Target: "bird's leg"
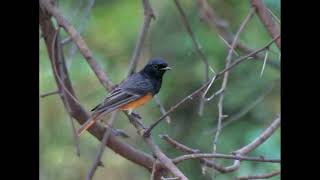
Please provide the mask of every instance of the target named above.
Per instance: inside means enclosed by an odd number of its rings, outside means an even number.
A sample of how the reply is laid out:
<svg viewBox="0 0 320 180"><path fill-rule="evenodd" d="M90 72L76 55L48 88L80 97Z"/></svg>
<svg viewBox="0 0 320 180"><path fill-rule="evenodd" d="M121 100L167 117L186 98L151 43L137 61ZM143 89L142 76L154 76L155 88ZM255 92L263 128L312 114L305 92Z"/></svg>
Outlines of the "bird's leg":
<svg viewBox="0 0 320 180"><path fill-rule="evenodd" d="M132 110L127 112L129 113L128 114L133 116L134 117L138 119L142 119L140 115L139 114L134 112Z"/></svg>

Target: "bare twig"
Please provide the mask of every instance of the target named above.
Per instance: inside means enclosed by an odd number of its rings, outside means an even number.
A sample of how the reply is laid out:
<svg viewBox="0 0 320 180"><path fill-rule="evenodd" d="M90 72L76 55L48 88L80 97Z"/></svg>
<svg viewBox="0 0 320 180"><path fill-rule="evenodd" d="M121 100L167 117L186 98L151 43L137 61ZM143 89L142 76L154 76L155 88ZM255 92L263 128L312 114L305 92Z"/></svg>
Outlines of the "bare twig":
<svg viewBox="0 0 320 180"><path fill-rule="evenodd" d="M51 95L58 94L59 94L59 90L53 90L55 91L51 91L46 93L41 94L40 97L43 98Z"/></svg>
<svg viewBox="0 0 320 180"><path fill-rule="evenodd" d="M278 24L280 24L281 23L279 18L268 8L267 9L269 12L271 14Z"/></svg>
<svg viewBox="0 0 320 180"><path fill-rule="evenodd" d="M152 171L150 176L150 180L154 180L154 177L156 170L157 159L156 159L153 164Z"/></svg>
<svg viewBox="0 0 320 180"><path fill-rule="evenodd" d="M175 105L171 107L169 111L167 111L167 113L163 115L156 121L151 125L150 124L149 128L145 131L144 136L149 136L153 128L158 124L166 117L171 113L176 110L179 106L185 102L190 99L191 100L202 91L209 85L211 81L209 81L203 85L198 89L193 92L189 95L184 98ZM216 79L220 78L223 74L230 70L242 62L253 56L253 55L266 50L276 39L280 37L280 35L278 36L269 42L264 46L263 47L252 52L235 60L230 66L224 69L215 75L216 77L215 76Z"/></svg>
<svg viewBox="0 0 320 180"><path fill-rule="evenodd" d="M175 148L183 152L190 153L198 153L201 151L199 150L193 149L186 146L174 140L167 135L159 135L161 139L162 138L163 139Z"/></svg>
<svg viewBox="0 0 320 180"><path fill-rule="evenodd" d="M218 139L221 129L221 124L222 120L225 116L223 110L224 94L227 84L229 75L229 71L224 74L224 76L223 81L220 89L221 91L219 100L218 105L219 114L218 119L217 131L216 132L213 141L213 151L211 152L215 153L216 152ZM252 9L251 8L248 14L240 26L235 36L230 48L226 59L226 63L225 68L227 68L230 66L232 58L233 53L232 52L235 47L240 36L240 34L251 19L254 13L254 10Z"/></svg>
<svg viewBox="0 0 320 180"><path fill-rule="evenodd" d="M155 94L154 98L156 103L160 109L160 110L162 114L162 115L166 114L166 111L160 100L160 99L157 94L156 96ZM166 119L167 123L170 123L171 121L171 120L170 116L167 116Z"/></svg>
<svg viewBox="0 0 320 180"><path fill-rule="evenodd" d="M52 44L51 55L52 53L52 58L57 60L59 62L64 62L64 56L61 45L59 44L60 36L59 31L60 33L60 29L59 27L53 35ZM53 72L56 78L56 79L60 84L58 91L62 93L60 93L61 98L66 98L67 94L80 106L81 106L79 102L78 101L69 90L65 87L62 79L60 77L64 78L62 71L58 72L56 66L53 66ZM64 105L67 111L68 116L71 123L73 136L77 155L80 156L80 153L79 140L76 134L76 129L72 118L71 113L69 106L68 101L63 101ZM61 77L60 76L61 73Z"/></svg>
<svg viewBox="0 0 320 180"><path fill-rule="evenodd" d="M264 131L255 139L250 143L247 145L236 151L234 152L237 154L245 155L249 153L250 152L255 149L264 142L280 127L280 124L281 118L279 113L276 118L265 131Z"/></svg>
<svg viewBox="0 0 320 180"><path fill-rule="evenodd" d="M191 39L192 39L193 45L203 62L204 63L205 75L204 82L210 81L209 80L209 66L208 59L204 53L200 44L197 40L191 26L188 21L184 11L182 8L180 3L179 0L174 0L176 7L177 7L182 19L184 25ZM204 98L201 97L200 99L198 112L200 116L201 115L203 114L203 110L205 101Z"/></svg>
<svg viewBox="0 0 320 180"><path fill-rule="evenodd" d="M269 87L260 95L253 101L249 103L249 104L245 106L238 112L234 114L233 114L229 117L222 123L221 128L225 128L228 125L238 120L243 116L246 114L253 108L263 100L272 90L274 86L274 83ZM217 130L217 128L214 129L209 131L215 133Z"/></svg>
<svg viewBox="0 0 320 180"><path fill-rule="evenodd" d="M274 38L280 34L280 30L279 28L274 22L271 16L270 15L268 10L262 1L263 0L251 0L251 4L255 9L261 21L264 25L265 27L268 31L272 38ZM281 49L281 38L277 39L276 44L279 49Z"/></svg>
<svg viewBox="0 0 320 180"><path fill-rule="evenodd" d="M54 6L47 0L40 0L40 8L44 8L47 11L53 16L54 16L58 24L63 27L70 36L75 43L79 49L82 55L83 55L98 78L100 82L107 90L111 90L113 85L102 69L98 64L96 60L87 46L85 42L80 35L72 25L68 22L66 18L63 17L58 9Z"/></svg>
<svg viewBox="0 0 320 180"><path fill-rule="evenodd" d="M237 177L236 180L243 180L258 179L267 179L275 176L280 175L281 171L279 170L269 173L265 174L252 175L250 176L245 176Z"/></svg>
<svg viewBox="0 0 320 180"><path fill-rule="evenodd" d="M153 153L157 158L165 167L169 169L171 173L182 180L188 180L188 179L176 166L160 149L154 142L151 136L150 136L146 138L145 139L145 140L151 149L151 150Z"/></svg>
<svg viewBox="0 0 320 180"><path fill-rule="evenodd" d="M167 135L164 135L160 137L163 139L175 148L180 151L188 153L188 154L193 153L201 153L200 150L196 149L193 149L182 144L171 138ZM222 173L226 173L232 170L233 169L227 168L229 167L224 167L219 164L215 162L210 161L204 158L200 158L200 163L202 163L205 167L209 167L213 168Z"/></svg>
<svg viewBox="0 0 320 180"><path fill-rule="evenodd" d="M74 95L74 93L65 63L64 61L60 62L53 58L52 50L52 42L54 38L54 35L56 31L52 22L49 15L43 10L45 9L40 6L39 11L39 21L41 30L44 35L44 39L48 53L52 66L57 66L60 72L64 74L64 84L67 89ZM126 143L120 142L122 141L117 140L113 134L111 134L107 143L107 146L111 148L115 152L125 158L133 162L142 166L151 171L153 163L153 157L137 149ZM70 114L81 124L85 123L88 118L89 118L89 114L80 106L67 94L65 98L61 97L63 102L68 102L67 104L70 109ZM88 130L93 135L99 140L102 140L104 133L106 129L97 122L94 126ZM56 82L60 90L61 89L60 84L56 78Z"/></svg>
<svg viewBox="0 0 320 180"><path fill-rule="evenodd" d="M144 22L138 39L131 59L129 67L128 76L135 72L142 49L144 41L145 41L146 37L152 18L155 18L155 16L152 8L150 4L149 0L141 0L143 1L144 13Z"/></svg>
<svg viewBox="0 0 320 180"><path fill-rule="evenodd" d="M260 75L261 78L263 74L265 68L266 62L268 58L269 51L267 50L265 54L264 62L263 65Z"/></svg>
<svg viewBox="0 0 320 180"><path fill-rule="evenodd" d="M108 127L109 127L105 132L100 145L99 150L93 163L92 167L91 167L89 172L86 178L87 180L91 180L93 177L96 170L99 165L100 161L101 163L101 158L105 149L105 146L111 133L112 126L116 118L117 114L117 112L113 112L111 115L110 119L108 123Z"/></svg>
<svg viewBox="0 0 320 180"><path fill-rule="evenodd" d="M223 19L216 14L213 8L210 7L207 1L208 0L197 0L197 4L199 8L201 19L205 21L212 29L217 29L220 37L223 39L224 43L228 45L232 43L234 38L234 36L229 27L228 22ZM244 44L240 42L238 42L236 46L237 48L243 52L243 53L248 54L253 53L251 52L255 51L248 47ZM272 67L278 69L280 69L280 65L274 62L276 61L273 60L268 60L268 64ZM253 57L258 59L263 60L264 58L265 57L258 53L253 55Z"/></svg>
<svg viewBox="0 0 320 180"><path fill-rule="evenodd" d="M77 30L79 33L80 35L83 32L86 22L87 24L89 13L94 4L95 0L88 0L87 6L85 8L83 12L83 14L81 18L80 19L80 24ZM73 43L72 46L70 48L66 57L68 57L66 58L71 60L69 60L69 64L70 66L72 61L71 57L77 52L77 48ZM65 43L66 42L71 42L72 39L69 37L67 37L71 40L66 39ZM61 44L64 45L66 45L62 43L64 42L62 40Z"/></svg>
<svg viewBox="0 0 320 180"><path fill-rule="evenodd" d="M150 133L149 136L144 136L144 139L146 143L147 143L153 154L160 163L174 175L184 180L185 180L189 179L185 177L185 176L173 163L161 150L154 142L153 138L152 137ZM137 130L140 135L144 135L145 129L144 125L143 125L137 117L131 116L130 116L127 114L131 123L135 126Z"/></svg>
<svg viewBox="0 0 320 180"><path fill-rule="evenodd" d="M259 157L237 156L239 155L230 155L215 153L195 153L193 154L183 155L174 159L173 160L174 163L179 163L183 161L191 159L208 158L218 158L229 159L233 159L243 161L243 160L247 161L262 162L276 163L280 163L282 161L279 159L267 159Z"/></svg>

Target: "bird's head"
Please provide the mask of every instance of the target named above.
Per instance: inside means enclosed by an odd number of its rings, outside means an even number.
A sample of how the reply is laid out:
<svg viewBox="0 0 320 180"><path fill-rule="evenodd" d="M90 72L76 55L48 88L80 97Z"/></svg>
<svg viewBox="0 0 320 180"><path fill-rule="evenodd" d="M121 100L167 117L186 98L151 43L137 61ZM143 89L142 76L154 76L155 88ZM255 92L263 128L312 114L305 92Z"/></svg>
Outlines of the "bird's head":
<svg viewBox="0 0 320 180"><path fill-rule="evenodd" d="M166 61L161 58L152 58L146 65L142 70L143 73L152 78L160 78L160 80L166 71L171 69Z"/></svg>

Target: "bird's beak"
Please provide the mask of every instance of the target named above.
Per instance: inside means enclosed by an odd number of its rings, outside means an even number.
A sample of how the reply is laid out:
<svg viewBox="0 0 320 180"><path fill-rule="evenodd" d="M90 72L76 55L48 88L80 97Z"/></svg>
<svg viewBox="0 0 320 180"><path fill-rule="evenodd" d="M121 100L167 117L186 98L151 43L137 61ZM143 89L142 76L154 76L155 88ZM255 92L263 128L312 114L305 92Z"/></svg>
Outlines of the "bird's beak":
<svg viewBox="0 0 320 180"><path fill-rule="evenodd" d="M167 66L167 67L159 69L162 70L171 70L171 67Z"/></svg>

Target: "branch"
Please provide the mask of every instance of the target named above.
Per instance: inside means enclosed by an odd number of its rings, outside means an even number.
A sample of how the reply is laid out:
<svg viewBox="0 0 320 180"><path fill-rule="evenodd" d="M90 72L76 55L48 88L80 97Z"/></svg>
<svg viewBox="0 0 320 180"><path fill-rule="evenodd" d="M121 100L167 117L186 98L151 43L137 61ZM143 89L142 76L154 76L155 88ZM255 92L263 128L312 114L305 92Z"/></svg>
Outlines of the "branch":
<svg viewBox="0 0 320 180"><path fill-rule="evenodd" d="M177 7L182 19L182 21L189 35L192 40L194 48L195 48L197 53L198 53L204 64L205 74L205 82L209 81L209 66L208 59L202 50L202 48L200 44L197 40L189 22L188 21L184 11L183 10L179 1L180 0L174 0L176 7ZM205 101L204 98L200 98L199 109L198 113L200 114L198 115L202 115Z"/></svg>
<svg viewBox="0 0 320 180"><path fill-rule="evenodd" d="M231 159L238 160L242 161L242 160L258 162L266 162L275 163L279 163L282 161L279 159L267 159L259 157L251 157L234 155L230 155L215 153L197 153L193 154L183 155L174 159L173 160L174 163L179 163L186 160L204 158L216 158Z"/></svg>
<svg viewBox="0 0 320 180"><path fill-rule="evenodd" d="M218 124L216 133L214 137L213 144L213 151L211 152L215 153L217 147L216 147L218 140L219 135L221 130L221 124L222 120L225 116L223 110L224 94L227 84L229 75L229 71L224 74L223 82L219 91L221 91L219 100L218 105L218 109L219 113L218 118ZM240 36L240 34L251 19L253 15L254 12L253 9L250 9L249 13L244 20L240 26L234 38L234 40L231 45L231 47L226 58L226 63L225 68L229 68L232 58L233 53L233 49L234 49Z"/></svg>
<svg viewBox="0 0 320 180"><path fill-rule="evenodd" d="M112 83L98 64L95 58L93 57L91 52L87 46L85 42L80 35L72 25L68 22L66 18L63 17L57 7L52 5L48 0L40 0L40 8L42 8L46 10L50 15L54 16L58 24L63 27L70 36L75 43L79 49L81 53L85 58L94 72L98 78L100 82L107 90L111 90L112 88Z"/></svg>
<svg viewBox="0 0 320 180"><path fill-rule="evenodd" d="M39 21L41 30L44 34L44 38L50 61L52 66L56 66L59 71L60 76L62 72L64 78L63 82L66 88L75 96L74 93L65 63L64 61L58 62L56 58L54 60L51 48L52 50L52 42L54 38L55 29L50 17L40 6L39 11ZM120 142L112 133L107 142L107 146L111 149L116 153L133 162L151 171L154 159L149 155L137 149L126 143ZM68 107L73 118L74 118L81 124L85 123L88 118L90 117L88 113L67 94L63 95L65 96L61 96L63 102L67 102ZM97 123L88 131L99 140L101 141L104 133L108 128L104 128L101 124ZM56 75L55 75L57 85L58 85L59 89L61 88L61 84L58 81Z"/></svg>
<svg viewBox="0 0 320 180"><path fill-rule="evenodd" d="M160 149L153 141L152 137L150 136L146 138L145 139L145 140L151 149L151 150L153 153L157 158L164 166L165 167L170 170L172 174L179 178L181 180L188 180L188 179L176 166Z"/></svg>
<svg viewBox="0 0 320 180"><path fill-rule="evenodd" d="M247 154L258 147L260 145L266 141L277 129L278 127L279 129L280 125L281 118L279 113L274 121L273 119L273 121L268 128L264 131L254 140L249 144L234 152L237 154L247 155L245 154Z"/></svg>
<svg viewBox="0 0 320 180"><path fill-rule="evenodd" d="M166 117L171 113L176 110L179 106L185 102L190 99L191 100L201 92L206 89L209 84L210 84L211 80L209 81L203 85L198 89L193 92L189 95L184 98L175 105L171 107L169 111L167 111L167 113L163 115L156 121L151 125L150 124L149 128L145 131L144 136L149 136L153 128L158 124ZM260 52L264 51L269 48L269 47L276 39L280 37L280 35L274 39L267 43L265 46L237 59L228 67L216 74L213 78L219 79L225 72L229 71L242 62L246 60L248 60L248 58Z"/></svg>
<svg viewBox="0 0 320 180"><path fill-rule="evenodd" d="M200 150L196 149L193 149L182 144L171 138L167 135L160 135L160 138L164 139L167 142L171 145L178 150L179 150L186 153L200 153ZM228 172L228 169L214 162L209 161L206 159L202 158L200 160L199 158L200 162L201 163L208 167L211 167L217 170L222 173L224 173Z"/></svg>
<svg viewBox="0 0 320 180"><path fill-rule="evenodd" d="M280 30L279 28L273 20L268 10L261 0L251 0L251 5L255 8L256 12L259 17L261 21L264 25L265 27L268 31L272 38L274 38L280 34ZM276 42L277 47L280 49L281 49L281 39L279 38Z"/></svg>
<svg viewBox="0 0 320 180"><path fill-rule="evenodd" d="M166 111L160 100L159 96L157 95L155 95L154 98L156 103L160 109L160 110L162 114L162 115L166 114ZM166 119L167 123L170 123L171 121L171 120L170 116L167 116Z"/></svg>
<svg viewBox="0 0 320 180"><path fill-rule="evenodd" d="M150 133L149 136L144 136L144 139L146 143L147 143L153 154L156 158L162 165L165 168L169 170L170 170L171 173L175 175L175 176L185 180L187 179L181 171L172 163L171 159L168 158L154 142L152 137ZM145 128L143 124L140 120L141 117L136 117L131 115L131 116L126 113L126 114L130 121L130 123L134 125L134 126L137 130L138 134L143 135L145 134Z"/></svg>
<svg viewBox="0 0 320 180"><path fill-rule="evenodd" d="M271 92L274 86L274 83L269 87L260 95L253 101L249 103L249 104L245 106L240 110L237 113L233 114L230 116L222 123L221 128L223 128L234 122L238 120L245 115L251 110L258 104L263 101L266 96ZM217 131L217 128L216 128L211 131L214 133Z"/></svg>
<svg viewBox="0 0 320 180"><path fill-rule="evenodd" d="M106 143L109 137L110 137L112 126L116 118L117 114L117 112L113 112L111 115L111 117L107 125L110 128L105 131L105 132L102 140L100 146L99 150L91 168L88 174L86 179L89 180L91 180L92 179L97 168L101 162L101 158L104 152Z"/></svg>
<svg viewBox="0 0 320 180"><path fill-rule="evenodd" d="M43 98L51 95L58 94L59 94L59 90L53 90L55 91L51 91L46 93L41 94L40 97Z"/></svg>
<svg viewBox="0 0 320 180"><path fill-rule="evenodd" d="M228 47L230 47L230 45L234 40L234 36L230 30L228 23L228 22L217 16L214 10L214 9L211 8L206 0L197 0L197 4L200 12L200 16L202 20L203 20L213 29L217 29L219 34L223 40L224 40ZM242 43L238 42L236 45L236 49L237 48L243 52L243 53L248 54L252 53L255 50L253 50ZM274 62L277 62L268 58L268 64L272 66L273 68L280 69L280 65ZM254 54L253 57L261 60L265 59L263 58L265 57L259 54Z"/></svg>
<svg viewBox="0 0 320 180"><path fill-rule="evenodd" d="M270 178L274 176L280 175L281 171L279 170L269 173L265 174L252 175L250 176L242 176L235 179L237 180L243 180L258 179L266 179Z"/></svg>
<svg viewBox="0 0 320 180"><path fill-rule="evenodd" d="M150 4L149 0L143 0L144 14L144 22L142 27L141 30L138 41L137 40L136 45L131 59L129 69L128 76L134 73L136 69L140 55L142 50L143 44L145 40L152 18L155 18L155 16L152 8Z"/></svg>

